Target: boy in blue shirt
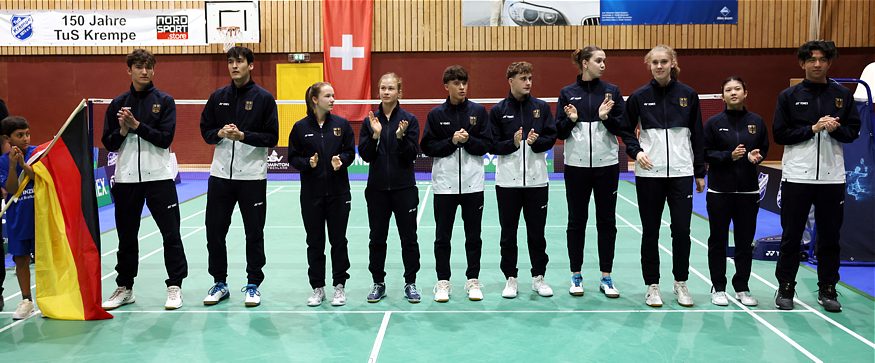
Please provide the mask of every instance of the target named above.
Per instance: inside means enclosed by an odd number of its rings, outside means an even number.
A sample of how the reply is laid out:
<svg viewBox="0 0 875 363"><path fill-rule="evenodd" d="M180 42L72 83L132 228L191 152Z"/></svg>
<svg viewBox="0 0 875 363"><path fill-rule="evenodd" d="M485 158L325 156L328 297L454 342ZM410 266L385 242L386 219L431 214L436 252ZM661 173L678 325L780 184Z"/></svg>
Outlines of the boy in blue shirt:
<svg viewBox="0 0 875 363"><path fill-rule="evenodd" d="M4 118L0 124L0 129L10 145L10 151L0 157L0 183L8 193L9 199L6 203L13 203L7 210L6 216L7 222L9 251L16 265L16 273L23 298L13 315L13 320L20 320L28 317L34 312L34 306L30 288L30 269L31 255L34 251L34 236L33 169L25 163L37 147L30 145L30 138L29 125L24 117L16 116ZM19 188L18 175L22 172L26 173L31 179L16 202L10 199Z"/></svg>

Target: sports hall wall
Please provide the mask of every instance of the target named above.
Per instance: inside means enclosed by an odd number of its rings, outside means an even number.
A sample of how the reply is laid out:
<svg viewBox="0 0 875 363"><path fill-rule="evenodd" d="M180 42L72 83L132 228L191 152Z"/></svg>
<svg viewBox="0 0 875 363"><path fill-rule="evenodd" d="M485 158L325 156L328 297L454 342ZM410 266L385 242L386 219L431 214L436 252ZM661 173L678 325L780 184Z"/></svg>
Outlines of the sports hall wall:
<svg viewBox="0 0 875 363"><path fill-rule="evenodd" d="M835 77L857 77L865 66L875 60L875 4L867 0L739 0L739 25L584 26L564 27L462 27L460 0L375 0L374 5L374 28L372 52L372 80L391 70L404 78L404 98L442 98L446 96L440 81L441 72L449 64L462 64L471 73L470 98L504 97L508 91L504 71L508 63L522 59L535 64L534 96L556 97L560 88L572 81L577 71L570 61L570 50L593 43L605 49L608 56L605 79L620 86L627 95L651 77L642 60L646 50L661 42L678 49L682 80L702 93L718 93L721 80L731 74L739 75L747 80L750 93L747 106L770 122L777 94L788 85L788 79L803 76L794 56L795 47L809 39L835 39L840 55L829 73ZM0 47L0 94L14 114L20 114L31 120L34 143L49 139L81 97L111 98L125 90L130 81L123 58L131 49L124 47ZM261 44L247 44L257 53L254 80L275 94L276 90L276 65L286 63L286 53L311 52L311 62L321 62L321 0L261 1ZM150 47L158 56L155 84L178 99L205 99L214 90L229 81L220 45L197 47ZM201 1L134 2L122 1L0 1L0 9L160 9L204 7ZM197 123L179 124L174 149L196 151L205 147L197 132ZM768 158L776 161L782 155L779 147ZM179 163L186 163L183 152Z"/></svg>

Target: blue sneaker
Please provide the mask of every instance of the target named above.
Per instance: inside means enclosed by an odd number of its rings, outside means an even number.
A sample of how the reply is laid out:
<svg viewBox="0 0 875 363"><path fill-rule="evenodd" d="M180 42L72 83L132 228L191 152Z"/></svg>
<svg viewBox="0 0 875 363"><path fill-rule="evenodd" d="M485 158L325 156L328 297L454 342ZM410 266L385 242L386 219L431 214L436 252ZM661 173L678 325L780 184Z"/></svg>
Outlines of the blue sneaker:
<svg viewBox="0 0 875 363"><path fill-rule="evenodd" d="M374 283L372 289L367 298L368 303L375 303L379 301L386 296L386 290L385 283Z"/></svg>
<svg viewBox="0 0 875 363"><path fill-rule="evenodd" d="M582 275L579 273L574 273L571 278L571 286L569 289L569 293L573 296L584 296L584 291L582 285Z"/></svg>
<svg viewBox="0 0 875 363"><path fill-rule="evenodd" d="M255 307L260 305L260 293L257 285L253 284L248 284L240 290L245 293L245 298L244 305L247 307Z"/></svg>
<svg viewBox="0 0 875 363"><path fill-rule="evenodd" d="M405 295L407 299L410 303L419 303L421 300L421 296L415 284L416 283L410 283L405 285L404 289Z"/></svg>
<svg viewBox="0 0 875 363"><path fill-rule="evenodd" d="M600 290L604 293L606 297L611 298L618 298L620 295L619 291L615 288L611 276L602 276L600 283Z"/></svg>
<svg viewBox="0 0 875 363"><path fill-rule="evenodd" d="M203 304L209 306L215 305L222 301L227 299L231 296L227 286L224 282L216 282L208 291L208 295L203 299Z"/></svg>

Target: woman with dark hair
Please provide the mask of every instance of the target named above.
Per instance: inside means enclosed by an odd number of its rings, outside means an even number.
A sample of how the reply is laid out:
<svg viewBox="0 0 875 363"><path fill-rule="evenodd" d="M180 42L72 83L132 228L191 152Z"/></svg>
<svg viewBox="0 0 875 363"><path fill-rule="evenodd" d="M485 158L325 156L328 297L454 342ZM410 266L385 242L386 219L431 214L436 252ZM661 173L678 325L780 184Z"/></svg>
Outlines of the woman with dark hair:
<svg viewBox="0 0 875 363"><path fill-rule="evenodd" d="M690 237L690 224L692 212L692 188L695 180L696 192L703 192L705 184L704 142L698 93L690 87L678 81L679 67L676 53L670 46L658 45L645 55L645 62L653 77L651 81L632 93L626 103L626 135L624 139L628 155L635 160L636 190L642 227L641 263L644 281L647 286L645 301L648 306L659 307L663 305L659 287L659 233L664 206L667 202L670 211L674 284L673 289L679 305L689 307L694 304L686 283L689 275ZM632 136L634 129L640 125L640 137Z"/></svg>
<svg viewBox="0 0 875 363"><path fill-rule="evenodd" d="M317 82L308 88L305 94L308 115L297 122L289 135L289 161L301 174L301 212L306 233L309 282L314 291L307 302L308 306L319 306L325 299L325 231L327 226L329 242L331 246L332 274L334 291L331 306L345 306L346 299L344 287L349 276L348 271L350 265L347 248L348 242L346 235L351 205L350 185L347 169L355 157L354 132L347 120L330 113L334 105L334 89L329 83Z"/></svg>
<svg viewBox="0 0 875 363"><path fill-rule="evenodd" d="M590 196L594 194L598 236L599 263L601 274L599 289L609 298L619 298L619 292L614 285L611 276L617 231L615 218L619 172L619 146L617 138L620 134L625 104L618 87L600 79L606 68L604 51L599 47L591 45L573 52L572 58L580 73L575 82L561 89L557 107L557 120L558 138L565 140L564 153L566 193L568 208L567 246L572 276L569 293L574 296L583 296L582 276L583 254Z"/></svg>
<svg viewBox="0 0 875 363"><path fill-rule="evenodd" d="M746 306L755 306L759 303L750 293L748 285L752 261L752 247L759 207L759 187L757 166L765 157L770 146L764 120L758 114L746 111L745 104L747 93L745 82L739 77L732 76L722 82L722 95L727 109L708 120L704 127L706 161L709 165L708 175L707 204L710 232L708 243L708 256L711 281L713 285L711 300L714 305L727 306L729 302L726 293L726 251L730 221L734 226L735 256L736 273L732 280L737 299Z"/></svg>

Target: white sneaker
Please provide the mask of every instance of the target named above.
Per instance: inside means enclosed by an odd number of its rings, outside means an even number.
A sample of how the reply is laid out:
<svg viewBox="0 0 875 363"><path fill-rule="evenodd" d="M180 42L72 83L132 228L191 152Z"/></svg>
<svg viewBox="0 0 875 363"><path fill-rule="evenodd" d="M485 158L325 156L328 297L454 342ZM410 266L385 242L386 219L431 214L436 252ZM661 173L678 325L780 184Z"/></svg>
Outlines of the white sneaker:
<svg viewBox="0 0 875 363"><path fill-rule="evenodd" d="M123 305L131 304L135 302L135 297L132 290L125 287L118 287L112 294L109 299L102 303L102 307L106 310L110 310L115 309Z"/></svg>
<svg viewBox="0 0 875 363"><path fill-rule="evenodd" d="M314 288L312 294L307 301L307 305L312 307L319 306L325 299L324 287Z"/></svg>
<svg viewBox="0 0 875 363"><path fill-rule="evenodd" d="M165 303L165 309L170 310L174 310L180 308L183 304L183 298L181 288L178 286L169 286L167 289L167 299Z"/></svg>
<svg viewBox="0 0 875 363"><path fill-rule="evenodd" d="M260 292L257 285L253 284L248 284L241 289L245 296L244 302L244 306L249 307L255 307L260 305Z"/></svg>
<svg viewBox="0 0 875 363"><path fill-rule="evenodd" d="M31 315L34 311L34 305L32 301L28 299L23 299L18 305L15 311L12 316L12 320L21 320L25 319Z"/></svg>
<svg viewBox="0 0 875 363"><path fill-rule="evenodd" d="M220 302L229 298L230 294L226 284L223 282L216 282L208 291L208 295L203 299L203 304L209 306L218 304Z"/></svg>
<svg viewBox="0 0 875 363"><path fill-rule="evenodd" d="M736 299L738 299L743 305L748 306L757 306L758 304L758 300L754 297L751 295L749 291L743 291L741 292L737 292L736 295Z"/></svg>
<svg viewBox="0 0 875 363"><path fill-rule="evenodd" d="M575 296L584 296L584 290L582 284L582 276L578 273L574 273L571 278L571 285L569 289L570 295Z"/></svg>
<svg viewBox="0 0 875 363"><path fill-rule="evenodd" d="M502 297L511 299L517 297L518 291L518 285L516 277L509 277L507 280L506 285L502 292Z"/></svg>
<svg viewBox="0 0 875 363"><path fill-rule="evenodd" d="M711 300L712 304L719 306L728 306L729 304L728 298L725 292L726 291L713 291L711 294Z"/></svg>
<svg viewBox="0 0 875 363"><path fill-rule="evenodd" d="M551 287L544 281L544 275L539 275L534 277L533 276L532 285L532 290L538 292L539 295L543 297L550 297L553 295L553 291Z"/></svg>
<svg viewBox="0 0 875 363"><path fill-rule="evenodd" d="M603 276L600 281L600 290L604 293L606 297L611 298L619 298L620 294L618 290L614 285L611 276Z"/></svg>
<svg viewBox="0 0 875 363"><path fill-rule="evenodd" d="M645 301L648 306L655 307L661 307L663 304L658 284L652 284L648 286L646 293L646 299Z"/></svg>
<svg viewBox="0 0 875 363"><path fill-rule="evenodd" d="M346 299L345 292L343 284L339 284L334 287L334 295L330 305L335 306L342 306L346 304Z"/></svg>
<svg viewBox="0 0 875 363"><path fill-rule="evenodd" d="M673 293L677 296L677 301L679 305L686 307L692 307L694 304L692 297L689 292L688 288L685 281L674 281Z"/></svg>
<svg viewBox="0 0 875 363"><path fill-rule="evenodd" d="M481 289L482 287L478 279L475 278L466 280L465 288L467 292L470 301L478 301L483 300L483 294Z"/></svg>
<svg viewBox="0 0 875 363"><path fill-rule="evenodd" d="M434 301L443 303L444 302L448 302L451 289L450 281L446 280L438 280L433 290L434 294Z"/></svg>

